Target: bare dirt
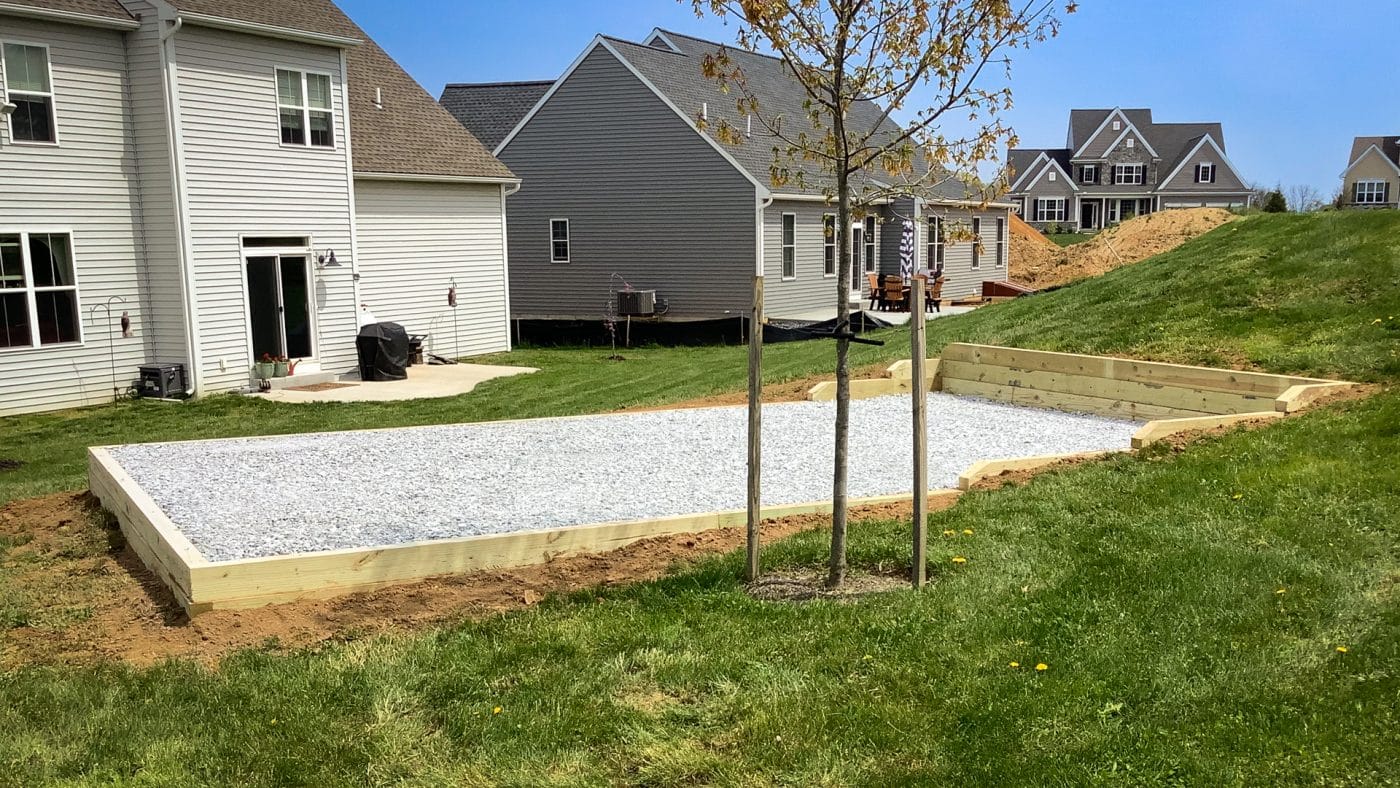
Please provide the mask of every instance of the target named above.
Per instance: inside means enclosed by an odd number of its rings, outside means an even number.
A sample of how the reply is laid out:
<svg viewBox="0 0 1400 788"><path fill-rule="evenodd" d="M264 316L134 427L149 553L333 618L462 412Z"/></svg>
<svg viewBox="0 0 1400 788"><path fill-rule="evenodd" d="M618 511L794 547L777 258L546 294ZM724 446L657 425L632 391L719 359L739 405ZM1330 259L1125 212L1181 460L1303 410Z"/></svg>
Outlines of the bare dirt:
<svg viewBox="0 0 1400 788"><path fill-rule="evenodd" d="M189 620L167 590L125 546L121 536L88 493L65 493L13 502L0 510L0 577L8 589L18 589L30 616L0 632L0 670L27 664L87 664L116 660L139 666L182 657L210 665L237 649L250 648L294 649L385 632L409 631L486 617L535 605L550 595L656 579L702 557L739 549L745 541L743 528L731 528L645 540L608 553L559 558L545 564L438 578L327 600L298 602L247 610L214 611ZM768 542L803 530L829 527L830 516L813 514L770 520L763 524L763 539ZM853 508L852 519L908 518L912 513L908 502ZM929 512L952 506L953 497L931 497Z"/></svg>
<svg viewBox="0 0 1400 788"><path fill-rule="evenodd" d="M1237 218L1229 211L1217 208L1192 208L1168 210L1129 220L1111 229L1099 233L1089 240L1062 249L1023 223L1013 222L1010 279L1038 290L1106 273L1119 267L1167 252L1196 237Z"/></svg>
<svg viewBox="0 0 1400 788"><path fill-rule="evenodd" d="M796 603L823 600L850 601L872 594L888 592L909 587L908 573L898 574L880 574L850 573L840 587L832 589L826 587L824 574L809 571L766 575L747 585L746 590L751 596L762 601Z"/></svg>

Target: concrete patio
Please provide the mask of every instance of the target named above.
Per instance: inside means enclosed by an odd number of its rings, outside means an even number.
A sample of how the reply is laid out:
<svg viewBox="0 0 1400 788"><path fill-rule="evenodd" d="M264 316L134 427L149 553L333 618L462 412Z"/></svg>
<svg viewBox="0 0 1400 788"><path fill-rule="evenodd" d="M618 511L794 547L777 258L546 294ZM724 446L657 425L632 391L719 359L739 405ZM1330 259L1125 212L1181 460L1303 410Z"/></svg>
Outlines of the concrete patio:
<svg viewBox="0 0 1400 788"><path fill-rule="evenodd" d="M454 365L415 365L408 368L408 379L401 381L365 382L355 378L342 379L333 383L313 383L305 388L296 386L295 378L287 379L288 386L250 395L276 402L299 403L344 402L381 402L448 397L469 393L480 383L492 379L536 372L536 368L462 363Z"/></svg>

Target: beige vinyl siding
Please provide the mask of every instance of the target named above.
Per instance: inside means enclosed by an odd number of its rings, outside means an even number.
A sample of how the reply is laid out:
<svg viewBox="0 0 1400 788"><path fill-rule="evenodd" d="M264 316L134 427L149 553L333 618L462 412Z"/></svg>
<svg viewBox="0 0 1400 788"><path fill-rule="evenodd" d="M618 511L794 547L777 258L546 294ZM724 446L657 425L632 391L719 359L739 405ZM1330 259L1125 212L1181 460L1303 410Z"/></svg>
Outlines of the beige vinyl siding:
<svg viewBox="0 0 1400 788"><path fill-rule="evenodd" d="M240 236L310 236L318 252L334 250L342 266L311 273L316 359L324 371L341 373L354 371L357 315L352 277L350 190L346 159L347 124L342 109L343 78L337 49L257 37L187 24L175 37L187 193L205 392L236 389L248 385L251 356ZM281 146L275 75L277 67L332 74L336 149Z"/></svg>
<svg viewBox="0 0 1400 788"><path fill-rule="evenodd" d="M522 190L507 199L511 312L515 317L598 319L605 315L611 291L625 281L638 289L653 289L670 304L666 319L714 319L748 311L756 250L756 191L753 184L609 52L596 47L501 152L499 157L523 180ZM550 219L569 219L570 262L550 263Z"/></svg>
<svg viewBox="0 0 1400 788"><path fill-rule="evenodd" d="M132 132L128 143L137 174L135 182L138 213L137 240L144 252L143 289L146 316L144 336L151 360L189 364L182 268L180 263L179 230L176 214L168 116L166 106L164 74L160 58L159 25L154 7L143 0L124 0L128 9L142 18L142 28L126 34L127 84L127 108Z"/></svg>
<svg viewBox="0 0 1400 788"><path fill-rule="evenodd" d="M1353 205L1354 185L1357 181L1376 180L1389 183L1390 203L1384 204L1393 207L1400 202L1400 176L1378 151L1373 148L1368 149L1346 175L1344 179L1342 196L1345 205ZM1383 207L1372 204L1357 205L1357 207Z"/></svg>
<svg viewBox="0 0 1400 788"><path fill-rule="evenodd" d="M10 142L7 123L0 123L0 230L70 230L79 290L79 314L84 344L21 349L0 349L0 416L110 401L113 389L108 350L114 350L118 385L123 390L136 378L137 366L146 361L145 335L150 331L143 308L135 237L134 170L125 141L129 125L123 102L125 55L120 32L0 16L0 39L48 44L60 146L15 145ZM137 336L122 338L117 322L123 309L130 313ZM94 316L90 310L116 296L126 301L114 304L110 323L102 309Z"/></svg>
<svg viewBox="0 0 1400 788"><path fill-rule="evenodd" d="M378 319L400 323L412 334L428 334L427 349L441 356L458 357L508 350L509 345L501 186L481 184L439 184L357 179L355 186L361 299ZM447 291L455 278L458 307L454 310L448 306Z"/></svg>

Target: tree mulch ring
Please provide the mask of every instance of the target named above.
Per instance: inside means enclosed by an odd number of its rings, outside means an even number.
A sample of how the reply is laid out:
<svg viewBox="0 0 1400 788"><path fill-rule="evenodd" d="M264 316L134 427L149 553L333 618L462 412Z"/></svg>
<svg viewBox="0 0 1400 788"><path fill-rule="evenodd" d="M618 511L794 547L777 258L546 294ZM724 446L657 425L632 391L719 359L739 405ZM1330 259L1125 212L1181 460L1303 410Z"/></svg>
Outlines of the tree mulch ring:
<svg viewBox="0 0 1400 788"><path fill-rule="evenodd" d="M0 472L13 470L17 470L25 464L24 461L7 458L0 458Z"/></svg>
<svg viewBox="0 0 1400 788"><path fill-rule="evenodd" d="M746 590L754 599L773 602L806 602L820 599L842 601L851 601L868 595L909 588L911 583L906 575L850 573L842 585L834 589L826 588L826 574L815 572L788 572L762 576L746 586Z"/></svg>

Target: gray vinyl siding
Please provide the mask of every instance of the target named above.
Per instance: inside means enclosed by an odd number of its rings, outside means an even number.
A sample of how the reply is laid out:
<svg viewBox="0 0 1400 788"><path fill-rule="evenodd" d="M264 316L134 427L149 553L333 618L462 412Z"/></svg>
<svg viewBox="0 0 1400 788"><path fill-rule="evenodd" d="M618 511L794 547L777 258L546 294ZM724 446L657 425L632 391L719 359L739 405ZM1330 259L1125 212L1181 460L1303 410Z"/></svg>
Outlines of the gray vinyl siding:
<svg viewBox="0 0 1400 788"><path fill-rule="evenodd" d="M973 244L971 240L947 243L944 252L944 287L941 295L946 299L980 295L983 281L1004 281L1007 276L1006 256L1009 252L1010 230L1008 209L989 209L980 211L936 204L923 204L918 239L922 253L927 233L926 218L931 215L943 217L949 228L945 234L952 237L956 226L970 229L971 220L975 217L981 220L980 235L983 247L979 268L972 268ZM998 218L1007 220L1006 241L1000 264L997 264L996 223Z"/></svg>
<svg viewBox="0 0 1400 788"><path fill-rule="evenodd" d="M251 355L240 235L271 236L310 236L317 252L334 250L342 266L311 272L316 358L324 371L342 373L355 370L354 338L358 328L351 259L351 205L339 50L186 25L175 37L188 206L205 392L236 389L248 385ZM280 145L275 72L278 67L332 74L336 146L334 150Z"/></svg>
<svg viewBox="0 0 1400 788"><path fill-rule="evenodd" d="M500 185L475 184L440 184L358 179L355 186L361 300L378 319L401 323L411 334L428 334L427 350L450 358L509 350L504 233ZM458 307L449 308L447 294L455 280Z"/></svg>
<svg viewBox="0 0 1400 788"><path fill-rule="evenodd" d="M1178 193L1185 192L1201 195L1218 195L1224 193L1240 193L1248 191L1248 187L1244 185L1223 158L1217 154L1214 148L1207 143L1185 159L1174 177L1163 183L1160 189L1164 200L1178 198ZM1215 165L1215 183L1195 183L1196 164L1210 163ZM1164 172L1163 177L1171 173Z"/></svg>
<svg viewBox="0 0 1400 788"><path fill-rule="evenodd" d="M190 363L179 247L179 229L176 218L169 124L166 105L164 74L160 57L159 28L154 7L142 0L125 0L124 5L143 20L143 28L126 34L127 84L127 109L132 132L128 142L137 175L135 182L139 218L137 241L143 251L143 295L146 315L144 335L151 361Z"/></svg>
<svg viewBox="0 0 1400 788"><path fill-rule="evenodd" d="M836 309L838 277L824 275L824 241L823 218L825 214L835 214L835 208L820 202L798 201L774 201L764 212L764 306L766 315L775 319L826 309ZM785 212L795 215L795 277L784 281L782 274L781 217ZM837 263L838 271L840 263L838 254Z"/></svg>
<svg viewBox="0 0 1400 788"><path fill-rule="evenodd" d="M508 199L509 271L512 316L528 318L598 318L605 315L611 289L620 286L613 273L637 289L652 289L669 302L668 319L716 318L748 309L755 256L756 195L754 185L699 136L691 124L677 115L608 52L597 47L499 155L523 181L523 188ZM569 219L570 263L550 263L550 219Z"/></svg>
<svg viewBox="0 0 1400 788"><path fill-rule="evenodd" d="M1114 132L1111 119L1103 127L1099 134L1091 139L1082 152L1076 151L1077 155L1076 159L1090 160L1101 159L1108 153L1109 148L1128 127L1126 123L1118 130ZM1136 146L1141 146L1141 139L1135 132L1128 135L1137 138Z"/></svg>
<svg viewBox="0 0 1400 788"><path fill-rule="evenodd" d="M1035 199L1064 198L1066 207L1066 219L1059 224L1074 224L1079 219L1075 212L1075 188L1058 170L1054 169L1053 164L1048 163L1041 166L1040 171L1030 177L1026 183L1034 182L1034 186L1023 190L1024 204L1022 218L1040 230L1052 222L1040 222L1035 220ZM1051 181L1046 169L1055 172L1056 179ZM1082 189L1098 188L1085 186Z"/></svg>
<svg viewBox="0 0 1400 788"><path fill-rule="evenodd" d="M903 223L907 217L917 227L915 200L910 197L903 197L895 200L882 210L880 265L880 275L901 275L900 247L903 234ZM916 269L920 258L916 248L914 260ZM914 236L917 240L917 229Z"/></svg>
<svg viewBox="0 0 1400 788"><path fill-rule="evenodd" d="M12 145L7 123L0 124L0 229L12 231L70 230L79 292L79 313L83 343L27 349L0 349L0 416L110 401L113 388L109 350L114 355L118 386L124 390L136 376L136 367L146 361L146 315L142 301L135 234L134 171L126 143L129 122L123 110L125 58L122 34L113 31L0 16L0 39L49 45L59 146ZM122 338L117 322L123 310L130 313L137 336ZM90 310L113 299L111 321L100 308L95 315Z"/></svg>

